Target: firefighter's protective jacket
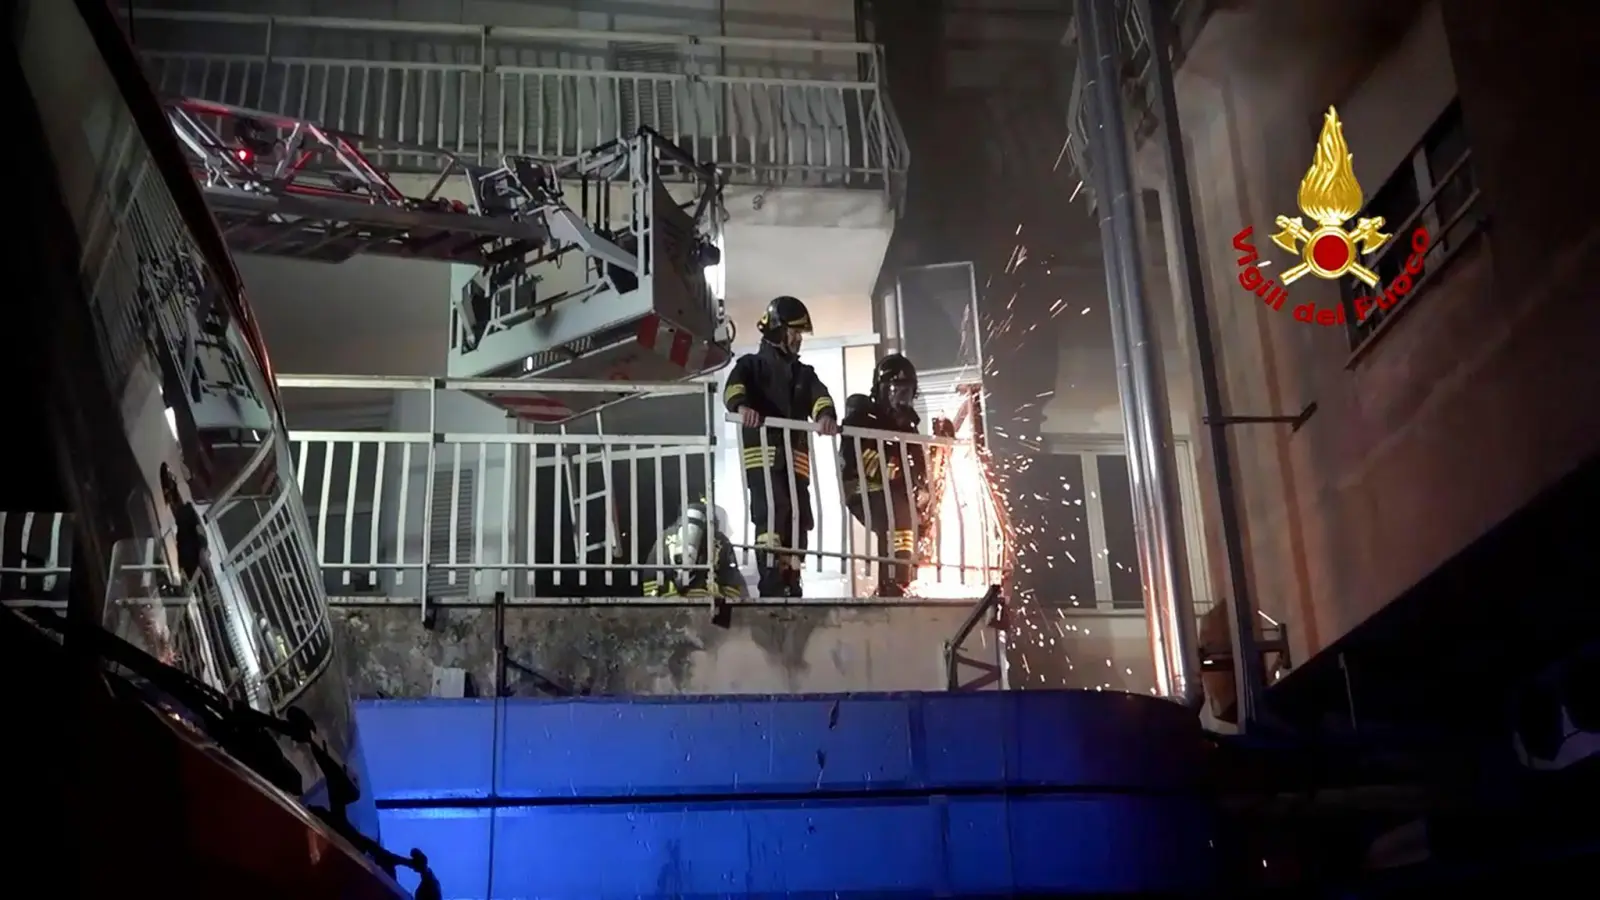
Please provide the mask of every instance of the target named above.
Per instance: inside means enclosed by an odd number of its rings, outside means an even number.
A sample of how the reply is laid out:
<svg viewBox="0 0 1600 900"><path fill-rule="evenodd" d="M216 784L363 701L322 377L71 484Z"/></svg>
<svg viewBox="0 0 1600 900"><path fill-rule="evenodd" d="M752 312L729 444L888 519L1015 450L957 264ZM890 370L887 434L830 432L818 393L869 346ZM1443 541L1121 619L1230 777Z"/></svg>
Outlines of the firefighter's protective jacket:
<svg viewBox="0 0 1600 900"><path fill-rule="evenodd" d="M724 403L729 412L738 412L742 406L748 406L764 417L801 420L818 419L835 411L833 399L813 368L769 343L763 343L757 352L739 357L724 388ZM741 433L745 469L787 464L788 458L779 455L786 440L784 430L777 428L744 428ZM806 432L794 430L787 435L796 478L809 479L810 469ZM766 435L765 446L762 442L763 431Z"/></svg>
<svg viewBox="0 0 1600 900"><path fill-rule="evenodd" d="M711 529L713 537L709 542L712 551L708 559L705 552L707 541L703 538L694 556L698 565L704 567L684 572L679 569L684 559L684 516L665 529L647 559L646 579L643 586L645 596L658 597L674 596L701 597L713 596L707 573L715 572L716 595L726 599L744 599L747 592L744 577L738 568L735 550L729 538L716 528Z"/></svg>
<svg viewBox="0 0 1600 900"><path fill-rule="evenodd" d="M844 434L840 441L841 471L847 496L854 496L861 488L859 483L864 479L866 491L883 490L886 484L900 484L908 481L913 488L926 488L927 467L924 449L920 443L889 441L871 438L859 438ZM867 395L855 394L848 397L842 426L917 434L920 419L912 410L898 411L876 401Z"/></svg>

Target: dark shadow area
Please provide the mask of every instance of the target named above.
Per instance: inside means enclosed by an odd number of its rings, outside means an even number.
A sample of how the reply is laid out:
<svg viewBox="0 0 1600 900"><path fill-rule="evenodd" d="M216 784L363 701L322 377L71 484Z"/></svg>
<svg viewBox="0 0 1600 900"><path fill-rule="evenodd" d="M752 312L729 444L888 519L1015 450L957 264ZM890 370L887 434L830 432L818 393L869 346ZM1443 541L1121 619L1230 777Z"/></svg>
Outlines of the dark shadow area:
<svg viewBox="0 0 1600 900"><path fill-rule="evenodd" d="M1600 457L1581 466L1392 603L1300 667L1268 692L1272 709L1293 721L1343 721L1358 730L1398 725L1470 726L1504 729L1512 700L1538 670L1600 635L1600 557L1595 551L1600 530L1594 504L1600 493Z"/></svg>

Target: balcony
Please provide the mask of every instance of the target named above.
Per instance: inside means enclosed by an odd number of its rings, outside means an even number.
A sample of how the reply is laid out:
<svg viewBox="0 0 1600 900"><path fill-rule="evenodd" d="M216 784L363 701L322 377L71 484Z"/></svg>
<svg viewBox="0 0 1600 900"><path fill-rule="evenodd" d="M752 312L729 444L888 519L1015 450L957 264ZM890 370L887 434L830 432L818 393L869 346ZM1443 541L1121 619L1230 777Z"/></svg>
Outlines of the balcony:
<svg viewBox="0 0 1600 900"><path fill-rule="evenodd" d="M882 82L879 47L866 43L726 37L136 9L134 35L155 85L163 94L191 96L315 121L327 128L446 151L482 162L510 154L565 158L649 126L722 170L731 183L773 187L815 187L881 191L896 209L909 156ZM390 152L376 156L392 172L416 171L428 165L425 155Z"/></svg>
<svg viewBox="0 0 1600 900"><path fill-rule="evenodd" d="M317 393L400 394L394 426L378 430L294 430L292 451L327 589L342 603L483 605L499 594L512 603L577 607L640 597L661 566L653 552L687 505L700 498L717 509L736 557L732 571L713 573L727 596L753 600L757 530L749 519L738 427L722 410L716 383L593 383L588 389L634 392L625 417L610 408L560 426L533 426L480 434L445 429L462 405L489 391L535 397L571 383L453 379L279 375L291 403ZM933 464L928 487L938 502L924 508L930 519L878 522L877 526L923 534L911 603L969 607L1006 576L1003 512L979 482L983 466L970 418L954 438L846 429L846 436L917 447ZM895 564L862 524L845 512L852 499L838 473L839 443L813 434L809 424L773 422L774 430L798 430L812 464L810 490L816 512L808 546L792 550L804 563L805 596L782 602L833 606L872 601L879 568Z"/></svg>
<svg viewBox="0 0 1600 900"><path fill-rule="evenodd" d="M1150 29L1132 2L1117 3L1118 49L1122 79L1122 94L1132 147L1137 148L1154 132L1158 123L1156 87L1151 74ZM1067 111L1070 133L1067 151L1083 185L1084 196L1093 208L1092 165L1088 148L1089 123L1084 92L1090 82L1081 58L1076 57L1077 34L1075 21L1062 42L1075 49L1068 76L1071 82ZM1157 10L1167 9L1171 16L1167 27L1171 42L1170 54L1174 71L1178 68L1217 5L1213 0L1174 0L1174 2L1153 4Z"/></svg>

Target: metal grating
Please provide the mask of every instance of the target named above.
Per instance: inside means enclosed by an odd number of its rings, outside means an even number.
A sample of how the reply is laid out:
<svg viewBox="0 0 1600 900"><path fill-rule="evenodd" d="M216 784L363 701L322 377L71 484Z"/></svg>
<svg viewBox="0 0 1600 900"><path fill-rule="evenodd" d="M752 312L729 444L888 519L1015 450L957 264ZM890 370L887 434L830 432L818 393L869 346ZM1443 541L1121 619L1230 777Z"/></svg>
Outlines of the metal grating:
<svg viewBox="0 0 1600 900"><path fill-rule="evenodd" d="M678 135L675 92L677 80L668 78L634 79L618 78L620 131L624 135L634 134L640 127L649 127L675 140ZM668 45L629 44L616 47L613 52L613 61L616 71L652 75L672 75L682 70L684 63L675 47Z"/></svg>
<svg viewBox="0 0 1600 900"><path fill-rule="evenodd" d="M471 557L476 544L477 530L476 523L477 499L475 470L453 465L436 467L430 501L429 544L429 571L425 595L431 599L466 597L470 591L470 575L456 568L469 569L465 559Z"/></svg>

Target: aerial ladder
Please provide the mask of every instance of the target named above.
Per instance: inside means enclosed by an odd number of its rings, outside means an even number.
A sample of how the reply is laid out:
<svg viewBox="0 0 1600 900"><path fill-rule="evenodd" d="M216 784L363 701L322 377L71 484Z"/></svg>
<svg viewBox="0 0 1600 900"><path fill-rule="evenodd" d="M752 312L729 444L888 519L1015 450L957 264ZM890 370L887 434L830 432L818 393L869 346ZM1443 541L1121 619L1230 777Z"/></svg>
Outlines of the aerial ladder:
<svg viewBox="0 0 1600 900"><path fill-rule="evenodd" d="M168 100L167 114L231 248L236 252L335 263L366 254L470 266L475 271L451 300L447 376L455 378L641 382L685 380L719 368L731 358L731 331L706 270L721 264L722 175L650 128L569 158L553 160L508 154L493 165L468 162L448 151L330 130L303 119L200 100ZM566 422L632 395L630 391L562 393L558 386L545 395L483 391L481 397L528 421ZM435 171L430 188L416 196L402 191L374 159L396 159Z"/></svg>
<svg viewBox="0 0 1600 900"><path fill-rule="evenodd" d="M231 249L237 252L336 264L364 254L468 266L471 272L450 302L447 377L500 381L538 379L549 391L475 390L474 394L524 421L560 426L603 408L638 394L628 384L685 380L719 369L731 359L732 330L706 270L721 265L722 176L648 127L567 159L507 155L492 164L469 162L446 150L337 131L303 119L196 99L166 100L167 117ZM592 515L590 505L610 488L610 461L600 458L602 491L585 484L589 458L558 460L558 480L571 501L575 557L581 561L617 551L617 512L608 501ZM395 160L432 173L426 190L410 194L376 160ZM592 390L595 381L618 382L616 392ZM583 382L589 390L560 391L561 383ZM592 539L585 524L604 529L603 539Z"/></svg>

